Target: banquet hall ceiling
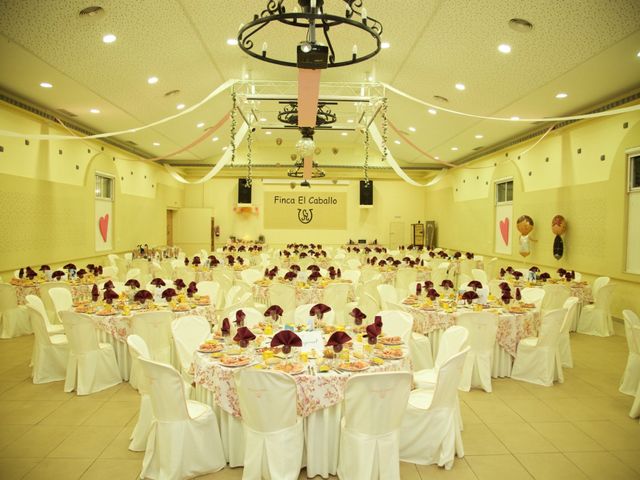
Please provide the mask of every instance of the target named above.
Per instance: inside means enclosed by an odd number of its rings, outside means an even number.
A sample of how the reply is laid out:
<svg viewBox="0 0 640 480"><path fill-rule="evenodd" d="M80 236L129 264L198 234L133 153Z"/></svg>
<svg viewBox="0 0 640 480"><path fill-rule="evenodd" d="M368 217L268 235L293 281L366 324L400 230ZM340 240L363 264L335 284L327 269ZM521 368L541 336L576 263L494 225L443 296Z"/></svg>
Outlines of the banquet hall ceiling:
<svg viewBox="0 0 640 480"><path fill-rule="evenodd" d="M439 106L473 114L505 117L538 118L579 113L640 90L640 2L636 0L535 1L499 0L472 2L465 0L365 0L368 14L384 24L382 40L391 44L371 60L354 66L323 70L322 82L385 82L413 96ZM238 27L264 8L267 0L143 0L132 2L112 0L0 0L0 90L69 119L94 131L107 132L137 127L177 113L176 104L194 105L227 79L246 79L258 81L296 81L297 69L271 65L248 57L236 46L227 45L227 39L236 37ZM427 108L388 92L390 120L424 151L445 161L459 162L508 140L543 126L529 122L497 122L439 112L433 116ZM159 126L117 137L150 157L169 153L193 142L207 126L215 124L232 106L228 91L193 112ZM338 105L338 129L316 133L316 144L327 152L332 148L361 149L363 134L355 130L358 112L353 105ZM275 138L282 138L282 157L288 157L300 135L295 131L271 130L278 125L275 115L280 104L263 101L255 106L257 116L267 121L259 122L253 145L269 147L277 156ZM215 134L219 141L208 140L171 159L210 165L216 162L229 138L229 123ZM440 165L409 146L391 130L388 145L402 166L434 168ZM275 29L264 37L271 51L294 52L299 39L284 29ZM350 52L355 38L343 33L332 38L337 50ZM511 18L524 18L534 25L530 32L518 32L508 26ZM102 7L105 14L92 17L80 16L79 11L94 4ZM340 0L325 0L325 9L343 8ZM117 35L115 43L105 44L101 38L108 33ZM501 44L510 44L512 53L502 54L496 48ZM156 75L160 81L151 86L146 79ZM40 88L40 82L50 82L54 88ZM568 94L564 99L554 98L559 91ZM454 84L463 83L467 88L458 91ZM435 96L446 97L448 102L438 101Z"/></svg>

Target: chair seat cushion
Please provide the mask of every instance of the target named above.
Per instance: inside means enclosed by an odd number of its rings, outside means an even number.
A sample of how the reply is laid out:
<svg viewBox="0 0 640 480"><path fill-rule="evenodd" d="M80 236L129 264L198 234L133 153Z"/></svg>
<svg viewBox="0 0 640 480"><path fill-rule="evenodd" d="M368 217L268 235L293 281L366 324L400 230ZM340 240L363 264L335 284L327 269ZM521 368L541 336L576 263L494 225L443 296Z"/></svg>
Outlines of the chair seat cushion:
<svg viewBox="0 0 640 480"><path fill-rule="evenodd" d="M189 415L192 419L196 418L211 412L211 408L207 405L201 402L196 401L192 400L187 400L187 407Z"/></svg>
<svg viewBox="0 0 640 480"><path fill-rule="evenodd" d="M422 385L427 384L431 384L435 385L437 376L435 369L426 369L424 370L420 370L414 373L413 380L419 388L423 388Z"/></svg>
<svg viewBox="0 0 640 480"><path fill-rule="evenodd" d="M528 337L521 340L520 343L522 345L534 347L536 346L538 342L538 338L536 337Z"/></svg>
<svg viewBox="0 0 640 480"><path fill-rule="evenodd" d="M52 344L58 345L67 344L68 344L68 340L65 334L59 334L57 335L51 335L49 338Z"/></svg>
<svg viewBox="0 0 640 480"><path fill-rule="evenodd" d="M433 398L434 390L421 389L411 390L408 402L411 406L416 408L425 410L429 407Z"/></svg>

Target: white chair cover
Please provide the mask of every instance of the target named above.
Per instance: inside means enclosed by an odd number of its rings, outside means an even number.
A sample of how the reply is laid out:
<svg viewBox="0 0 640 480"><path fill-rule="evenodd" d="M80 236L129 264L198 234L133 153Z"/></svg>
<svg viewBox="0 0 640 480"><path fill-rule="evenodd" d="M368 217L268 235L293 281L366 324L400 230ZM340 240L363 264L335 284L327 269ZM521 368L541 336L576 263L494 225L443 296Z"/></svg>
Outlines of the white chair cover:
<svg viewBox="0 0 640 480"><path fill-rule="evenodd" d="M489 283L487 275L485 271L480 269L475 269L475 268L471 270L473 279L481 282L483 286L484 287L488 287Z"/></svg>
<svg viewBox="0 0 640 480"><path fill-rule="evenodd" d="M521 289L521 293L522 301L526 303L532 304L535 306L536 310L540 311L545 294L545 289L538 287L526 287ZM512 292L512 296L516 297L515 296L515 288Z"/></svg>
<svg viewBox="0 0 640 480"><path fill-rule="evenodd" d="M468 342L470 349L465 361L459 390L469 391L471 387L479 387L488 392L492 392L491 376L494 350L498 325L498 317L490 312L469 312L459 315L456 322L458 326L465 327L468 331Z"/></svg>
<svg viewBox="0 0 640 480"><path fill-rule="evenodd" d="M395 288L391 285L385 284L380 284L376 286L378 294L381 301L381 305L384 310L389 310L388 302L396 304L398 303L398 295Z"/></svg>
<svg viewBox="0 0 640 480"><path fill-rule="evenodd" d="M408 312L397 310L384 310L377 313L376 316L381 316L383 324L382 333L385 336L399 336L406 345L409 345L413 322L413 317Z"/></svg>
<svg viewBox="0 0 640 480"><path fill-rule="evenodd" d="M78 395L87 395L107 389L122 382L113 346L107 343L99 343L95 326L90 316L69 311L61 311L60 316L63 322L69 345L69 353L64 390L68 392L76 390Z"/></svg>
<svg viewBox="0 0 640 480"><path fill-rule="evenodd" d="M563 382L562 363L558 348L560 332L566 313L565 309L559 309L548 313L542 318L540 333L537 338L532 337L523 339L519 342L511 376L514 379L545 386L552 386L554 381Z"/></svg>
<svg viewBox="0 0 640 480"><path fill-rule="evenodd" d="M220 470L226 466L216 416L209 405L186 399L180 374L170 366L140 358L139 362L148 380L154 417L148 439L140 478L171 480L181 480Z"/></svg>
<svg viewBox="0 0 640 480"><path fill-rule="evenodd" d="M395 281L395 287L399 297L402 298L406 297L409 294L414 292L409 291L409 285L412 283L417 281L417 269L410 267L402 267L397 270Z"/></svg>
<svg viewBox="0 0 640 480"><path fill-rule="evenodd" d="M417 388L422 389L433 389L437 380L437 377L440 366L444 364L449 358L458 353L465 347L469 334L466 328L457 325L453 325L444 331L441 336L438 350L433 368L415 371L413 375L413 380Z"/></svg>
<svg viewBox="0 0 640 480"><path fill-rule="evenodd" d="M235 325L236 313L238 310L242 310L245 315L244 325L250 329L256 326L261 322L265 320L264 314L256 309L251 307L245 307L234 309L229 311L227 315L231 324Z"/></svg>
<svg viewBox="0 0 640 480"><path fill-rule="evenodd" d="M263 271L255 269L248 269L240 271L241 279L249 284L252 284L261 279L262 279L264 274Z"/></svg>
<svg viewBox="0 0 640 480"><path fill-rule="evenodd" d="M634 402L633 403L629 415L632 419L640 416L640 383L636 390ZM634 324L631 328L632 336L634 340L635 350L640 352L640 326Z"/></svg>
<svg viewBox="0 0 640 480"><path fill-rule="evenodd" d="M345 270L341 270L341 277L346 280L350 280L355 290L360 281L361 276L361 272L359 270L343 269Z"/></svg>
<svg viewBox="0 0 640 480"><path fill-rule="evenodd" d="M635 396L640 385L640 347L636 343L633 334L633 327L640 327L640 319L632 310L624 310L623 315L625 330L625 334L628 346L628 359L619 389L620 392L629 395Z"/></svg>
<svg viewBox="0 0 640 480"><path fill-rule="evenodd" d="M239 309L253 307L254 305L251 293L241 293L235 300L234 304L226 304L224 308L220 317L221 318L229 317L229 315Z"/></svg>
<svg viewBox="0 0 640 480"><path fill-rule="evenodd" d="M43 318L45 322L45 326L47 331L50 335L55 335L64 333L64 328L62 324L57 324L53 325L49 320L45 307L40 297L33 295L28 295L25 297L27 305L31 305L34 309L38 311Z"/></svg>
<svg viewBox="0 0 640 480"><path fill-rule="evenodd" d="M558 346L563 367L569 368L573 368L573 362L570 341L570 334L571 328L577 321L579 303L579 299L576 297L568 297L562 305L566 312L561 328Z"/></svg>
<svg viewBox="0 0 640 480"><path fill-rule="evenodd" d="M205 295L209 296L210 302L218 309L222 306L223 302L223 293L219 283L214 281L202 281L197 283L196 287L197 287L199 295Z"/></svg>
<svg viewBox="0 0 640 480"><path fill-rule="evenodd" d="M142 273L140 268L132 268L127 271L127 272L125 276L125 280L134 279L139 279Z"/></svg>
<svg viewBox="0 0 640 480"><path fill-rule="evenodd" d="M211 328L208 321L204 317L193 315L187 315L174 320L171 324L171 328L173 336L175 351L177 355L183 377L187 383L191 384L193 379L190 370L194 355L199 345L209 337Z"/></svg>
<svg viewBox="0 0 640 480"><path fill-rule="evenodd" d="M118 279L119 272L119 268L117 266L113 265L111 266L104 266L103 269L103 276L106 277L114 279Z"/></svg>
<svg viewBox="0 0 640 480"><path fill-rule="evenodd" d="M66 288L57 288L51 288L48 292L52 302L56 316L61 320L60 312L66 310L72 309L73 302L72 295L70 290Z"/></svg>
<svg viewBox="0 0 640 480"><path fill-rule="evenodd" d="M304 304L296 307L294 314L293 319L296 324L306 324L310 321L314 321L315 317L309 313L311 309L315 304ZM336 314L333 308L329 312L324 313L322 321L329 325L334 325L336 318Z"/></svg>
<svg viewBox="0 0 640 480"><path fill-rule="evenodd" d="M17 302L16 291L12 285L5 283L0 283L0 338L6 339L33 333L28 311L25 306L18 306Z"/></svg>
<svg viewBox="0 0 640 480"><path fill-rule="evenodd" d="M30 319L35 338L34 345L34 352L32 358L32 375L34 384L46 383L65 379L67 364L69 353L69 347L66 335L50 335L47 331L44 318L39 310L30 305L27 305Z"/></svg>
<svg viewBox="0 0 640 480"><path fill-rule="evenodd" d="M603 286L608 284L610 281L610 277L603 276L601 277L597 277L594 281L592 285L592 297L595 299L599 289Z"/></svg>
<svg viewBox="0 0 640 480"><path fill-rule="evenodd" d="M350 284L340 283L333 283L335 284L330 284L325 287L322 298L322 303L330 305L335 313L335 324L339 325L343 325L347 323L347 303L349 292L351 288Z"/></svg>
<svg viewBox="0 0 640 480"><path fill-rule="evenodd" d="M407 372L382 372L352 376L346 383L344 398L344 416L340 439L340 451L338 465L338 477L345 479L372 480L400 480L399 452L400 448L399 431L411 388L411 374Z"/></svg>
<svg viewBox="0 0 640 480"><path fill-rule="evenodd" d="M461 380L465 359L470 347L468 347L454 355L441 365L435 388L431 390L415 390L411 392L400 430L400 460L423 465L435 464L449 470L453 467L454 459L456 455L460 458L464 456L464 449L460 432L461 426L459 418L459 403L457 390Z"/></svg>
<svg viewBox="0 0 640 480"><path fill-rule="evenodd" d="M149 350L151 360L167 364L172 364L172 343L171 324L173 317L172 312L166 312L155 311L139 313L132 317L132 333L138 335L143 338ZM138 389L139 364L134 362L131 369L129 381L130 385L134 388Z"/></svg>
<svg viewBox="0 0 640 480"><path fill-rule="evenodd" d="M420 370L434 367L431 345L429 338L425 335L410 331L410 335L407 336L408 343L412 364L414 370ZM411 315L404 310L403 306L399 304L395 304L387 301L388 311L396 311L403 312L411 318L411 324L413 324L413 319ZM391 335L395 335L404 336L393 332Z"/></svg>
<svg viewBox="0 0 640 480"><path fill-rule="evenodd" d="M564 304L571 294L570 288L568 286L560 284L552 284L546 283L543 287L545 294L542 301L541 308L541 313L543 317L549 311L557 309L564 308Z"/></svg>
<svg viewBox="0 0 640 480"><path fill-rule="evenodd" d="M613 324L610 309L611 298L615 284L608 283L599 288L595 296L595 303L582 308L578 322L577 331L584 334L600 336L610 336L614 334Z"/></svg>
<svg viewBox="0 0 640 480"><path fill-rule="evenodd" d="M269 300L268 305L279 305L283 310L282 322L289 322L294 318L294 314L297 303L296 300L296 289L291 285L275 283L268 287Z"/></svg>
<svg viewBox="0 0 640 480"><path fill-rule="evenodd" d="M292 377L283 373L246 369L242 369L236 373L235 377L245 434L245 449L243 479L257 479L264 478L276 480L297 480L302 464L304 439L302 419L296 414L296 384Z"/></svg>
<svg viewBox="0 0 640 480"><path fill-rule="evenodd" d="M137 422L132 432L128 449L134 451L145 451L153 419L153 411L150 398L148 381L143 370L139 367L141 373L138 380L138 390L141 395L139 413ZM149 352L145 342L140 336L133 334L127 337L127 342L133 363L138 363L139 358L149 359Z"/></svg>
<svg viewBox="0 0 640 480"><path fill-rule="evenodd" d="M43 303L49 320L54 323L59 324L61 323L56 313L51 297L48 293L50 289L55 288L66 288L71 292L71 286L67 282L53 281L49 281L42 283L39 287L39 296Z"/></svg>

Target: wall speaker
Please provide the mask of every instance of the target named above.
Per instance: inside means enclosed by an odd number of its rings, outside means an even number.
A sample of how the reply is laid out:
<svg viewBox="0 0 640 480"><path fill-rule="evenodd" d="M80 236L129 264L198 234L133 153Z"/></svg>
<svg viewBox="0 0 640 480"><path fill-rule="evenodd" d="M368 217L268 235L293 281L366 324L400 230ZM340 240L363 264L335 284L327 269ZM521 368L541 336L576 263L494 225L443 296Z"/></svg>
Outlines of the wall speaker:
<svg viewBox="0 0 640 480"><path fill-rule="evenodd" d="M238 204L252 204L252 190L250 185L247 185L247 181L246 178L238 178Z"/></svg>
<svg viewBox="0 0 640 480"><path fill-rule="evenodd" d="M373 206L373 183L371 180L367 185L364 180L360 180L360 205L369 206Z"/></svg>

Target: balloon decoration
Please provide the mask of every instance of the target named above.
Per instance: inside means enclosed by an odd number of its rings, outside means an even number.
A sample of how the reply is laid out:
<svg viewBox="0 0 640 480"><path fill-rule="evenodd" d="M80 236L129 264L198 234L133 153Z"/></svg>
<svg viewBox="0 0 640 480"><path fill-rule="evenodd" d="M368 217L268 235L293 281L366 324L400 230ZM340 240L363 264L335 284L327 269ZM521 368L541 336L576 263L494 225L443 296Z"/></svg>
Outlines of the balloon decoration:
<svg viewBox="0 0 640 480"><path fill-rule="evenodd" d="M332 147L332 151L335 156L339 151L340 150L336 147Z"/></svg>
<svg viewBox="0 0 640 480"><path fill-rule="evenodd" d="M558 260L563 257L564 251L564 244L563 240L561 236L566 232L567 224L566 219L561 215L557 215L553 217L551 227L552 231L555 236L553 247L553 253L554 257Z"/></svg>
<svg viewBox="0 0 640 480"><path fill-rule="evenodd" d="M277 145L280 146L283 142L282 138L278 137L277 139L276 137L276 141L275 139Z"/></svg>
<svg viewBox="0 0 640 480"><path fill-rule="evenodd" d="M521 215L517 220L517 229L521 235L519 241L519 254L524 257L530 256L531 250L531 246L530 244L532 240L528 237L532 231L534 227L534 221L530 216L526 215Z"/></svg>
<svg viewBox="0 0 640 480"><path fill-rule="evenodd" d="M293 153L290 156L291 160L294 161L297 159L297 154Z"/></svg>

